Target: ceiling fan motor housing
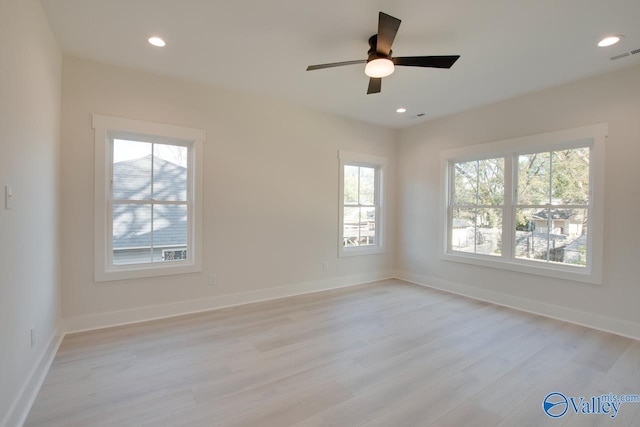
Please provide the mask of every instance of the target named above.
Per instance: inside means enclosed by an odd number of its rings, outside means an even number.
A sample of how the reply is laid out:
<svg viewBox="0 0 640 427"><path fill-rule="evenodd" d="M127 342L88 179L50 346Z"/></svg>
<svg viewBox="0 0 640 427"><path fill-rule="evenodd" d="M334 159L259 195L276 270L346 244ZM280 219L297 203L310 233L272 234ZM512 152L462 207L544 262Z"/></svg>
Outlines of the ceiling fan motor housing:
<svg viewBox="0 0 640 427"><path fill-rule="evenodd" d="M375 59L385 58L386 59L390 59L392 54L392 50L390 50L388 55L385 55L377 51L377 34L374 34L374 35L370 37L368 42L370 46L370 48L368 51L368 57L367 62L371 61Z"/></svg>

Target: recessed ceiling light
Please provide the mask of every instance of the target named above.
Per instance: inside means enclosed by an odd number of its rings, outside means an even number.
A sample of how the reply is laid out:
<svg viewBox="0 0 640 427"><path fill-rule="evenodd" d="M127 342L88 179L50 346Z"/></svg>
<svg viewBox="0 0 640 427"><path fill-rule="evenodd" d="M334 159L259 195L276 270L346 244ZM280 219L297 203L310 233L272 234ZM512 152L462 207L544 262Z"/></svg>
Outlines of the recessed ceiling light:
<svg viewBox="0 0 640 427"><path fill-rule="evenodd" d="M159 47L164 47L166 44L164 40L159 37L154 36L149 38L148 41L151 45Z"/></svg>
<svg viewBox="0 0 640 427"><path fill-rule="evenodd" d="M407 109L402 107L400 108L399 108L395 111L398 113L404 113L408 110Z"/></svg>
<svg viewBox="0 0 640 427"><path fill-rule="evenodd" d="M613 36L609 36L604 38L598 42L598 46L601 47L606 47L611 46L619 42L620 42L623 37L622 35L617 35Z"/></svg>

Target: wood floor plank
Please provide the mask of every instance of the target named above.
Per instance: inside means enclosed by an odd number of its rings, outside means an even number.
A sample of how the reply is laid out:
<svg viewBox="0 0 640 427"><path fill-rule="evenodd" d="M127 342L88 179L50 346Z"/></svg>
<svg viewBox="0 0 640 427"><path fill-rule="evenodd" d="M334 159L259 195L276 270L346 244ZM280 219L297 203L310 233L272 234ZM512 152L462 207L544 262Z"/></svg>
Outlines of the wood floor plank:
<svg viewBox="0 0 640 427"><path fill-rule="evenodd" d="M493 383L473 398L476 403L493 412L503 417L508 415L513 409L525 401L538 386L565 367L575 355L577 351L567 347L551 344L546 346Z"/></svg>
<svg viewBox="0 0 640 427"><path fill-rule="evenodd" d="M406 427L417 427L428 426L486 386L486 383L476 379L463 372L459 371L453 374L434 378L407 398L395 404L387 405L379 415L365 424L366 427L383 427L396 425Z"/></svg>
<svg viewBox="0 0 640 427"><path fill-rule="evenodd" d="M386 281L208 312L70 335L65 337L26 422L26 427L91 426L290 426L303 427L358 426L508 426L513 425L640 426L640 403L627 403L614 421L602 416L570 415L555 421L545 415L541 405L545 394L557 390L583 395L614 393L640 393L640 342L562 322L394 280Z"/></svg>
<svg viewBox="0 0 640 427"><path fill-rule="evenodd" d="M443 416L431 424L430 427L458 427L470 425L474 427L495 427L503 420L500 416L482 407L468 401L466 401L452 409Z"/></svg>

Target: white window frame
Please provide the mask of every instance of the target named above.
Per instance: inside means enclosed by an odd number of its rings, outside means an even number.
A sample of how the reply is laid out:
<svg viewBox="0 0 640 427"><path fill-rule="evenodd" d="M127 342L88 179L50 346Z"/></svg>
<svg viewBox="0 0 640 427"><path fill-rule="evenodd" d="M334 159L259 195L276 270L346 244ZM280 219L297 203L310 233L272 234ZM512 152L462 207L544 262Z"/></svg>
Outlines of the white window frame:
<svg viewBox="0 0 640 427"><path fill-rule="evenodd" d="M440 217L440 258L444 260L464 263L593 284L602 284L603 245L604 235L604 190L605 144L608 133L608 123L593 125L475 145L440 152L441 170L441 199L442 213ZM580 147L590 146L590 193L588 209L587 267L538 262L515 257L515 211L517 204L517 188L514 188L517 177L517 164L514 160L518 155ZM451 250L450 206L452 202L452 192L453 186L452 169L454 163L492 158L505 157L505 175L502 244L502 256L467 253Z"/></svg>
<svg viewBox="0 0 640 427"><path fill-rule="evenodd" d="M344 151L340 150L338 153L339 163L339 220L338 243L338 257L344 257L385 253L385 248L384 221L385 215L384 190L385 186L384 181L387 163L387 157ZM375 231L375 245L343 247L344 235L344 169L345 165L375 168L375 200L374 205L376 210Z"/></svg>
<svg viewBox="0 0 640 427"><path fill-rule="evenodd" d="M202 153L206 135L205 130L101 115L93 115L93 126L95 134L95 222L94 226L95 242L94 278L96 282L131 279L198 272L202 272L202 194L203 178ZM111 180L113 172L113 139L135 139L141 137L148 141L155 141L183 145L188 147L188 196L188 233L187 252L190 260L166 262L154 262L124 265L113 265L112 237Z"/></svg>

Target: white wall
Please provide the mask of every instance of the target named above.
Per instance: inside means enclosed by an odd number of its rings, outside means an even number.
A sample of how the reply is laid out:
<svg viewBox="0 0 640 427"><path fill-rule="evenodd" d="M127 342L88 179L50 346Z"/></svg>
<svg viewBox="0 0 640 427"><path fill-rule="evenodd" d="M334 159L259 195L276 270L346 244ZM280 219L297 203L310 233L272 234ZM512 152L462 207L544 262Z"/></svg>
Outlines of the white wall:
<svg viewBox="0 0 640 427"><path fill-rule="evenodd" d="M398 154L398 265L403 277L426 284L558 317L640 337L640 246L640 67L635 66L621 71L558 87L426 123L400 132ZM440 186L439 152L446 149L598 123L609 122L609 136L606 144L605 235L604 282L601 287L439 260L438 254L439 242L438 219L441 213L439 204Z"/></svg>
<svg viewBox="0 0 640 427"><path fill-rule="evenodd" d="M270 100L65 56L63 67L63 90L62 149L63 311L68 329L75 330L275 296L296 291L318 289L384 276L394 268L395 216L393 191L389 191L387 223L387 250L385 254L344 258L337 258L338 214L338 149L385 156L389 157L388 188L395 189L395 131L340 118ZM93 277L94 143L90 117L94 113L205 129L207 133L204 161L204 273L95 284ZM218 285L212 288L207 284L209 274L216 274ZM329 271L322 271L322 261L329 262Z"/></svg>
<svg viewBox="0 0 640 427"><path fill-rule="evenodd" d="M24 410L16 399L25 388L30 376L55 334L60 308L59 239L59 178L61 55L39 3L34 0L3 0L0 4L0 196L0 340L0 425L6 422L12 425L19 411ZM7 183L13 187L13 206L11 210L4 210L4 187ZM30 330L36 327L36 346L30 347Z"/></svg>

